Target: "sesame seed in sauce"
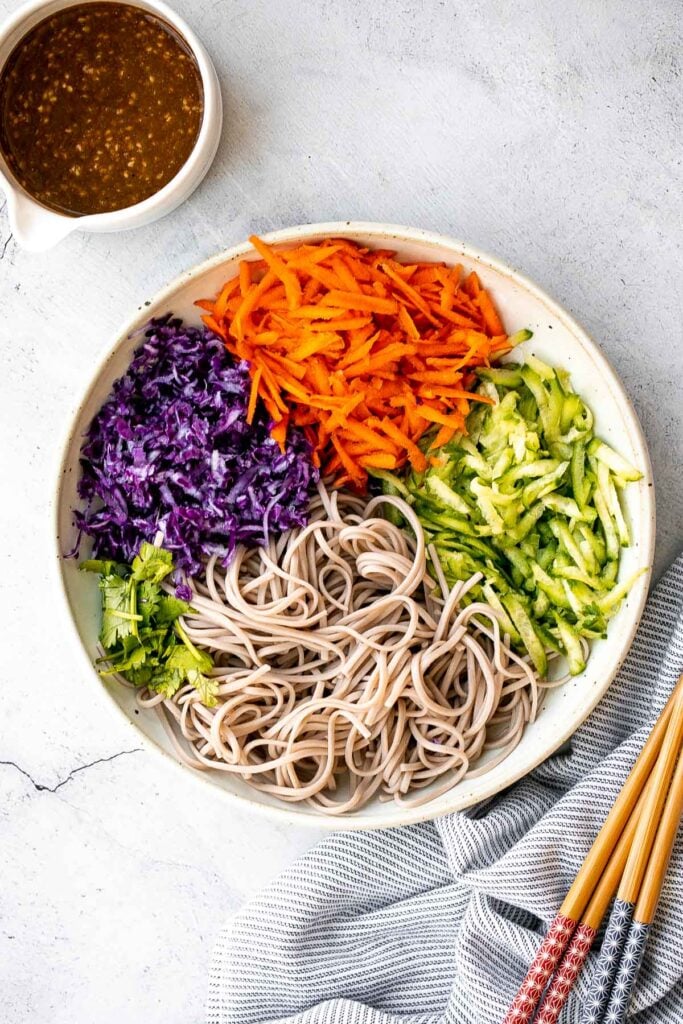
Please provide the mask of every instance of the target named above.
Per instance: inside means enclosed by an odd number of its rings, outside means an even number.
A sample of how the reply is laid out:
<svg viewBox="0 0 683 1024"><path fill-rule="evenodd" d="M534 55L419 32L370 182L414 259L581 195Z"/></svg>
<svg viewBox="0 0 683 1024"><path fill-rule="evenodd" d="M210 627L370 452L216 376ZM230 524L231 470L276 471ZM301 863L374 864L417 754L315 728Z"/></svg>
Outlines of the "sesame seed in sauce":
<svg viewBox="0 0 683 1024"><path fill-rule="evenodd" d="M131 206L154 194L177 174L194 148L203 116L203 92L198 68L184 41L170 26L155 16L125 3L86 2L56 13L43 20L18 43L0 73L0 148L12 173L29 194L48 207L72 215L103 213Z"/></svg>

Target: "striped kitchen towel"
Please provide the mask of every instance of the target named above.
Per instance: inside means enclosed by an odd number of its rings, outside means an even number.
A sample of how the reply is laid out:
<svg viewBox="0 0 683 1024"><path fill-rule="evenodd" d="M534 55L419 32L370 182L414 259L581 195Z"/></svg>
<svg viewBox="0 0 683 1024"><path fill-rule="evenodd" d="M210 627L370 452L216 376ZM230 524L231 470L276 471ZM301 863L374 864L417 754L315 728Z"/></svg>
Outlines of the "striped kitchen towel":
<svg viewBox="0 0 683 1024"><path fill-rule="evenodd" d="M210 971L209 1024L438 1024L495 1024L501 1020L543 936L683 666L683 555L653 592L629 655L609 693L572 739L570 751L556 754L518 784L485 805L426 824L376 832L335 834L321 843L234 917L220 936ZM676 1024L683 1021L683 840L679 837L630 1011L639 1024ZM577 1024L599 948L599 943L564 1009L563 1024Z"/></svg>

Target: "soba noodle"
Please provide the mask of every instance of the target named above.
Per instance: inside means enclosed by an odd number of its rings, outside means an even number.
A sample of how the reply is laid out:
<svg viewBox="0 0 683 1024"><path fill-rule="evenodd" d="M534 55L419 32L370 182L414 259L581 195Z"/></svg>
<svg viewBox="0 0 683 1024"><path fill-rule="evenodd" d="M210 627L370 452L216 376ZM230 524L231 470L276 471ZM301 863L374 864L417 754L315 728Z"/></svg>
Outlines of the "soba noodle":
<svg viewBox="0 0 683 1024"><path fill-rule="evenodd" d="M184 686L171 699L143 690L138 696L142 706L158 708L183 759L195 767L234 773L253 786L284 801L305 801L333 815L356 810L373 797L422 803L451 788L465 775L477 775L503 760L520 740L525 724L536 716L539 683L531 666L513 651L501 633L495 611L485 603L462 603L479 576L450 588L432 552L438 583L430 577L422 528L410 507L397 497L376 497L368 500L346 492L329 492L320 484L307 527L287 533L260 550L239 547L227 571L211 558L203 578L192 581L194 613L182 623L193 643L211 652L218 689L216 707L203 706L192 686ZM413 536L381 516L382 506L395 504L410 525ZM473 767L485 751L491 751L483 766Z"/></svg>

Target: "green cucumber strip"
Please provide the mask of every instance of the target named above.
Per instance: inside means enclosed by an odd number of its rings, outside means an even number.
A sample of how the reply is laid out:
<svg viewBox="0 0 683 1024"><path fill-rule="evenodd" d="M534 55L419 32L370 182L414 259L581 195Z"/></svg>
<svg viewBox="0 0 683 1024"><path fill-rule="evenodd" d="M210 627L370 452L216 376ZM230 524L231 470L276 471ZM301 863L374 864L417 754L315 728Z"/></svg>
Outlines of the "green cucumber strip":
<svg viewBox="0 0 683 1024"><path fill-rule="evenodd" d="M382 481L384 493L399 495L405 500L409 501L411 497L409 490L399 476L387 470L368 468L368 475Z"/></svg>
<svg viewBox="0 0 683 1024"><path fill-rule="evenodd" d="M585 508L580 508L574 499L554 494L549 494L541 499L543 505L550 510L561 513L568 518L589 523L595 522L596 513L593 509Z"/></svg>
<svg viewBox="0 0 683 1024"><path fill-rule="evenodd" d="M512 547L505 550L505 554L514 569L516 569L520 577L520 586L527 590L534 591L534 579L532 571L532 565L519 548Z"/></svg>
<svg viewBox="0 0 683 1024"><path fill-rule="evenodd" d="M641 479L643 474L609 446L604 442L594 437L588 446L588 453L607 465L610 470L623 479L627 481L635 481Z"/></svg>
<svg viewBox="0 0 683 1024"><path fill-rule="evenodd" d="M530 329L526 328L525 329L521 329L508 337L508 343L513 347L532 338L534 333Z"/></svg>
<svg viewBox="0 0 683 1024"><path fill-rule="evenodd" d="M547 671L547 659L544 646L536 633L532 622L520 599L514 594L510 593L503 595L501 599L519 633L533 663L542 679L546 677Z"/></svg>
<svg viewBox="0 0 683 1024"><path fill-rule="evenodd" d="M476 370L477 376L482 379L488 381L501 388L505 387L514 388L521 386L522 382L522 377L519 367L515 364L508 364L508 365L496 368L480 367Z"/></svg>
<svg viewBox="0 0 683 1024"><path fill-rule="evenodd" d="M560 639L568 660L569 670L571 675L577 675L584 671L586 664L581 645L579 636L576 630L557 612L555 616Z"/></svg>
<svg viewBox="0 0 683 1024"><path fill-rule="evenodd" d="M589 569L585 559L578 545L572 535L567 524L558 518L550 521L550 526L556 538L573 561L583 572L588 573Z"/></svg>
<svg viewBox="0 0 683 1024"><path fill-rule="evenodd" d="M606 547L604 542L594 529L592 529L584 523L579 523L576 531L579 535L583 543L580 542L581 550L585 553L586 546L590 547L592 551L593 557L598 566L603 565L606 560Z"/></svg>
<svg viewBox="0 0 683 1024"><path fill-rule="evenodd" d="M559 566L555 571L557 577L567 580L578 581L595 590L599 591L603 590L601 581L596 577L584 571L576 566Z"/></svg>
<svg viewBox="0 0 683 1024"><path fill-rule="evenodd" d="M520 480L524 479L544 477L558 470L560 462L554 459L536 459L533 461L525 462L514 467L504 474L500 479L498 483L501 488L511 487Z"/></svg>
<svg viewBox="0 0 683 1024"><path fill-rule="evenodd" d="M528 507L558 487L569 465L567 461L558 463L555 469L529 484L524 487L522 491L522 503Z"/></svg>
<svg viewBox="0 0 683 1024"><path fill-rule="evenodd" d="M604 613L611 612L629 592L634 582L648 571L645 567L635 573L628 579L620 585L616 586L608 593L599 598L596 603L600 611Z"/></svg>
<svg viewBox="0 0 683 1024"><path fill-rule="evenodd" d="M446 505L467 516L471 515L471 509L461 496L454 491L444 480L435 475L429 475L426 480L427 489L430 491Z"/></svg>
<svg viewBox="0 0 683 1024"><path fill-rule="evenodd" d="M542 381L547 382L555 381L557 376L555 370L547 364L535 356L531 354L526 357L526 367L530 367L534 372Z"/></svg>
<svg viewBox="0 0 683 1024"><path fill-rule="evenodd" d="M600 490L597 489L594 495L594 500L596 508L603 530L605 537L606 551L608 559L613 560L618 559L620 545L614 523Z"/></svg>
<svg viewBox="0 0 683 1024"><path fill-rule="evenodd" d="M539 564L534 563L532 566L532 573L539 589L546 594L552 601L555 606L567 608L569 604L563 588L561 582L549 576Z"/></svg>
<svg viewBox="0 0 683 1024"><path fill-rule="evenodd" d="M502 632L508 634L512 642L518 644L522 643L521 636L510 618L494 588L487 582L482 587L483 594L486 600L498 613Z"/></svg>
<svg viewBox="0 0 683 1024"><path fill-rule="evenodd" d="M585 445L581 442L576 442L573 446L570 469L570 474L573 496L578 506L584 508L586 507L588 497L590 489L585 476Z"/></svg>
<svg viewBox="0 0 683 1024"><path fill-rule="evenodd" d="M562 436L566 435L570 428L575 425L575 421L580 411L582 404L580 397L574 393L566 395L563 402L560 420L560 428Z"/></svg>
<svg viewBox="0 0 683 1024"><path fill-rule="evenodd" d="M507 537L514 543L520 543L531 531L545 511L540 503L524 514L517 527L511 531L509 531L507 536L504 540L504 546L508 547Z"/></svg>

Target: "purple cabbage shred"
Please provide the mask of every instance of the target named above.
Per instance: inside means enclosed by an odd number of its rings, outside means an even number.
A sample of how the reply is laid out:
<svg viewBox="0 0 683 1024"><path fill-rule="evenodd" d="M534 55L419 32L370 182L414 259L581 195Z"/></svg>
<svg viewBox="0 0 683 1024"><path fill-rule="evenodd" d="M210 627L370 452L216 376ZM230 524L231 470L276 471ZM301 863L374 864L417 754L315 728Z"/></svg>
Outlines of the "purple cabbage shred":
<svg viewBox="0 0 683 1024"><path fill-rule="evenodd" d="M234 363L221 340L205 328L190 327L169 316L151 322L126 374L115 382L110 395L91 423L81 450L82 473L77 490L86 507L73 513L80 532L93 538L94 554L131 562L143 540L158 542L173 553L176 565L192 576L201 569L202 559L216 554L227 565L238 542L252 546L266 544L270 537L306 523L309 500L318 475L312 463L310 446L300 431L290 429L284 454L269 434L269 419L260 406L251 425L246 422L250 385L247 363Z"/></svg>

